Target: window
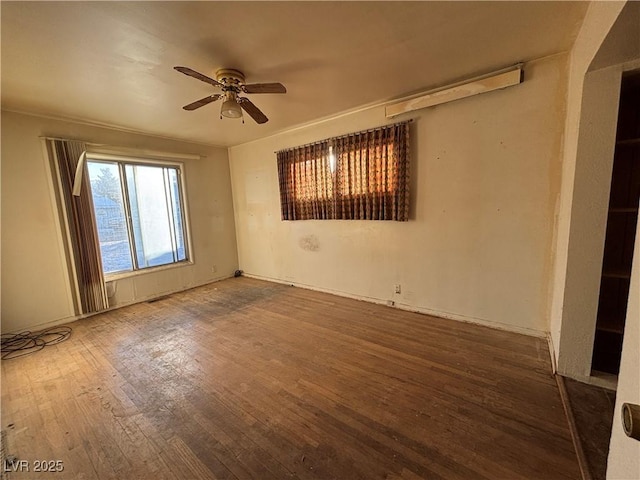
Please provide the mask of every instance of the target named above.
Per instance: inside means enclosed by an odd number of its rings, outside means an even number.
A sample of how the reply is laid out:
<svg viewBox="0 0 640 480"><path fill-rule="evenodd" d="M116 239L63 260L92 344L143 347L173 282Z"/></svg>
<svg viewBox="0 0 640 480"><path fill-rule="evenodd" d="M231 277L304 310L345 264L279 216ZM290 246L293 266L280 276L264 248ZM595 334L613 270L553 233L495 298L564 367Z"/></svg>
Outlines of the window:
<svg viewBox="0 0 640 480"><path fill-rule="evenodd" d="M105 159L87 154L87 163L103 268L105 275L134 271L152 267L173 264L188 260L185 223L181 183L181 170L180 165Z"/></svg>
<svg viewBox="0 0 640 480"><path fill-rule="evenodd" d="M356 133L278 152L278 165L282 216L282 220L335 219L392 220L408 221L409 191L409 128L408 121L368 131Z"/></svg>

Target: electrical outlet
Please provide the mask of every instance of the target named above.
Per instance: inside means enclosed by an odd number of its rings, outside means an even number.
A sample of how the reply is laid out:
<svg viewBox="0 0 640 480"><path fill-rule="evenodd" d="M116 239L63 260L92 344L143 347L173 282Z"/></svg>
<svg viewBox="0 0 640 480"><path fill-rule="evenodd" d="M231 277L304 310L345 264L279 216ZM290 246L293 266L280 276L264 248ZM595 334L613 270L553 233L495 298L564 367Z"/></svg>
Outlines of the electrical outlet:
<svg viewBox="0 0 640 480"><path fill-rule="evenodd" d="M395 302L393 300L389 300L386 302L387 306L392 307L396 306L395 305Z"/></svg>
<svg viewBox="0 0 640 480"><path fill-rule="evenodd" d="M211 269L212 273L216 273L217 271L217 265L213 264Z"/></svg>
<svg viewBox="0 0 640 480"><path fill-rule="evenodd" d="M401 292L401 285L399 284L395 284L395 292L396 294L400 294Z"/></svg>

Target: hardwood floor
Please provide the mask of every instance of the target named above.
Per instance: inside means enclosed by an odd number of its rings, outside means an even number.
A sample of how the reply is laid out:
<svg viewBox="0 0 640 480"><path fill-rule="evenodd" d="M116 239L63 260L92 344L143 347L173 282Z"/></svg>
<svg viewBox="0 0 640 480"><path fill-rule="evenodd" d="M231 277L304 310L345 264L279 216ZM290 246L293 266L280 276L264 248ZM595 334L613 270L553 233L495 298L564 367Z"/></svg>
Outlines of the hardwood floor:
<svg viewBox="0 0 640 480"><path fill-rule="evenodd" d="M605 480L610 439L614 418L616 392L593 385L582 383L565 377L565 382L576 425L577 435L584 451L589 475L592 480Z"/></svg>
<svg viewBox="0 0 640 480"><path fill-rule="evenodd" d="M442 478L577 479L580 475L556 383L552 374L545 340L432 317L325 294L241 277L180 293L156 302L134 305L70 324L74 330L70 340L24 358L2 361L2 428L7 431L7 452L30 462L31 473L12 473L10 478L129 479L289 479L438 479ZM34 460L62 460L65 470L60 473L34 474Z"/></svg>

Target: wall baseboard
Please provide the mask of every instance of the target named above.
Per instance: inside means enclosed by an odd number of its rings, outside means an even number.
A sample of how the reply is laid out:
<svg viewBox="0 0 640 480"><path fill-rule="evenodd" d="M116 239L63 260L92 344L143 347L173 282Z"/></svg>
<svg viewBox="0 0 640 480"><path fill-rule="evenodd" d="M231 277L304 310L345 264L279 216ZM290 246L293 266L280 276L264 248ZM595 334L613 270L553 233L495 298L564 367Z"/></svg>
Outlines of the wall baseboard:
<svg viewBox="0 0 640 480"><path fill-rule="evenodd" d="M71 316L67 317L64 317L30 326L26 328L22 328L17 330L13 330L7 331L2 330L2 334L15 334L27 331L37 331L56 326L71 323L75 321L87 317L85 316Z"/></svg>
<svg viewBox="0 0 640 480"><path fill-rule="evenodd" d="M115 310L132 305L149 301L161 297L171 295L214 283L230 278L234 277L234 273L190 286L186 288L169 291L156 294L140 298L130 302L127 302L110 307L108 309L94 313L71 316L45 322L30 326L26 328L6 332L2 331L3 334L13 334L23 332L27 330L36 331L60 325L67 324L97 315Z"/></svg>
<svg viewBox="0 0 640 480"><path fill-rule="evenodd" d="M431 309L422 307L395 302L393 307L389 307L436 317L454 320L466 323L485 326L490 328L522 334L539 338L546 338L549 332L536 330L474 317ZM335 295L376 304L387 306L387 301L379 298L357 295L335 290L322 288L297 282L290 281L244 272L243 276L276 283L289 285L301 288Z"/></svg>
<svg viewBox="0 0 640 480"><path fill-rule="evenodd" d="M555 349L552 336L550 332L547 332L546 336L547 340L550 357L552 372L553 375L557 374L557 365L556 360Z"/></svg>
<svg viewBox="0 0 640 480"><path fill-rule="evenodd" d="M522 334L539 338L546 338L547 332L517 326L480 318L426 308L403 304L396 302L395 308L447 319L489 327L490 328Z"/></svg>

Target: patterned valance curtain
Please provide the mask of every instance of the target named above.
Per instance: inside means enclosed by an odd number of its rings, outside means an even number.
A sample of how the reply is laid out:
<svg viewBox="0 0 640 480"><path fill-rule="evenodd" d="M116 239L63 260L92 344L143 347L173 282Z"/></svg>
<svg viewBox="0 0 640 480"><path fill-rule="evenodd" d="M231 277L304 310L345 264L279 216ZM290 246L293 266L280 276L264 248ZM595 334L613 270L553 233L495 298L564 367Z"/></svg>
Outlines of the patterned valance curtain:
<svg viewBox="0 0 640 480"><path fill-rule="evenodd" d="M277 152L281 202L282 220L332 219L408 221L409 217L409 188L410 178L409 121L371 130L329 139L316 143Z"/></svg>
<svg viewBox="0 0 640 480"><path fill-rule="evenodd" d="M85 314L97 312L108 308L108 299L105 285L90 187L88 179L86 163L82 162L86 149L86 144L76 141L47 139L48 150L52 156L58 176L60 189L59 197L63 203L70 240L78 289L81 312ZM86 181L79 183L84 175Z"/></svg>

